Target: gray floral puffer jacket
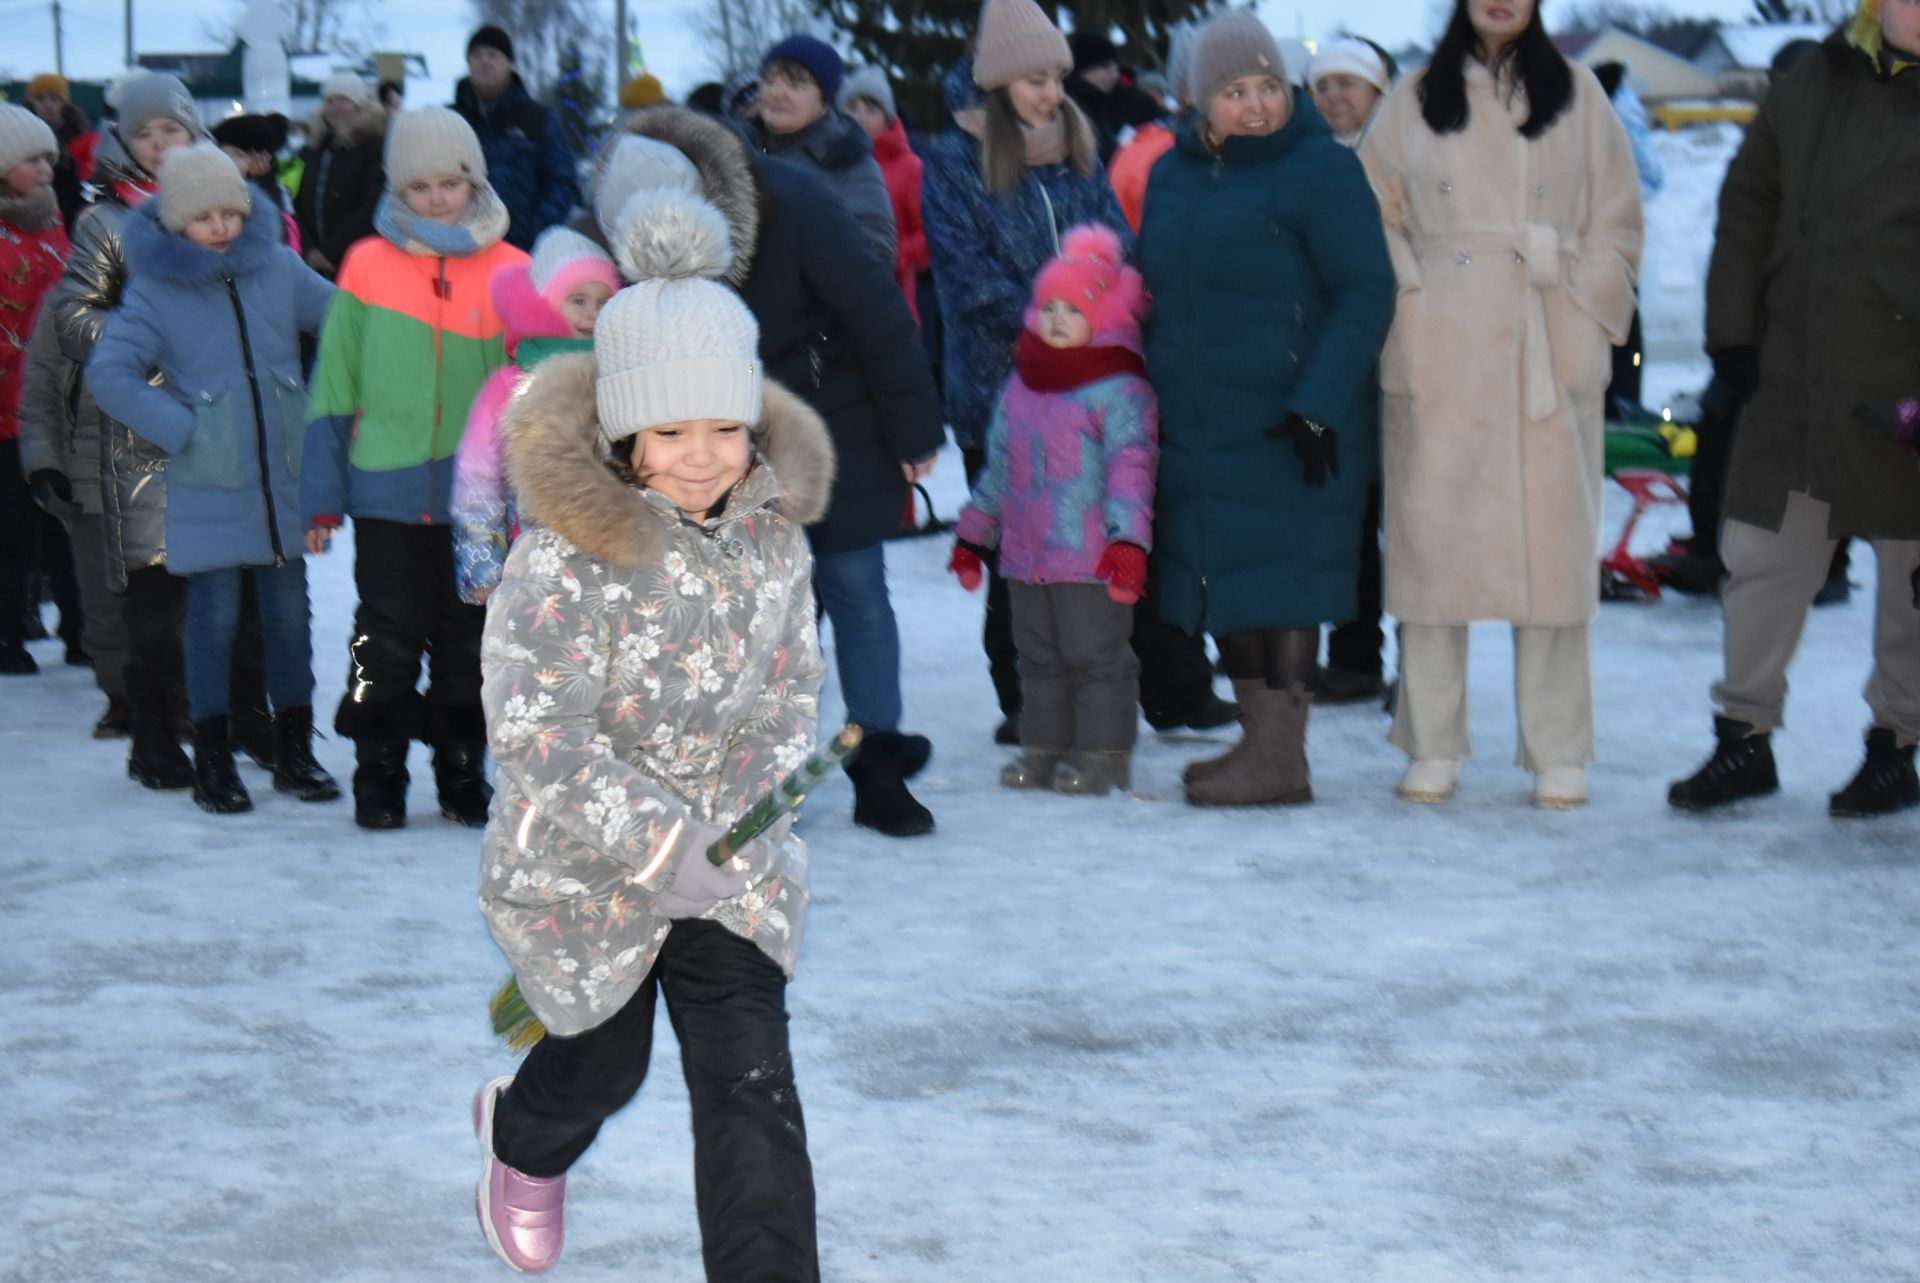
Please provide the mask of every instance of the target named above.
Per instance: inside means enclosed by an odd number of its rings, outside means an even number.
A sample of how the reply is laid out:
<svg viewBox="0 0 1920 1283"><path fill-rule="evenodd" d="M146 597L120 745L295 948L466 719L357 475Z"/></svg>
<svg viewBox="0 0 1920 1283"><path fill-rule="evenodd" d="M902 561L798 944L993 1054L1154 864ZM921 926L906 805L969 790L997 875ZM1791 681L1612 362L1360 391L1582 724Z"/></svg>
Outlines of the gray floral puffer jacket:
<svg viewBox="0 0 1920 1283"><path fill-rule="evenodd" d="M523 527L488 606L482 658L484 703L498 782L484 849L480 907L532 1010L552 1034L577 1035L617 1013L646 977L672 925L655 906L681 858L704 859L683 837L688 820L724 827L805 761L812 748L823 665L817 642L808 545L801 526L825 513L834 465L825 425L801 401L770 381L755 438L759 458L718 517L695 523L662 496L621 482L606 466L595 411L593 358L579 353L542 362L515 399L501 426ZM778 829L743 853L756 875L748 893L717 905L704 916L754 943L791 975L801 945L808 899L806 848L797 837Z"/></svg>

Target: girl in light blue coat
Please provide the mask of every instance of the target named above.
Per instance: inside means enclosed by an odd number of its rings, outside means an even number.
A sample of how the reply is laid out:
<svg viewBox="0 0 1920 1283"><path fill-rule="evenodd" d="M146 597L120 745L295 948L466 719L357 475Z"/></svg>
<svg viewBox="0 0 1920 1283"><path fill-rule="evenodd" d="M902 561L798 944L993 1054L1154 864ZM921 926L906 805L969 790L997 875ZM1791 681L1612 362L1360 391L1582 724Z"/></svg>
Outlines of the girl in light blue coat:
<svg viewBox="0 0 1920 1283"><path fill-rule="evenodd" d="M310 618L298 484L306 402L299 352L300 334L319 332L334 289L279 242L279 211L252 200L236 166L218 147L205 143L171 153L162 167L159 196L126 221L129 285L88 364L89 383L99 406L168 453L167 569L189 580L186 665L190 707L196 725L194 797L203 808L220 814L249 810L252 804L234 768L228 713L229 660L239 619L242 570L253 569L266 641L269 694L277 720L274 787L309 802L337 798L338 787L313 758ZM165 375L160 388L147 380L155 367Z"/></svg>

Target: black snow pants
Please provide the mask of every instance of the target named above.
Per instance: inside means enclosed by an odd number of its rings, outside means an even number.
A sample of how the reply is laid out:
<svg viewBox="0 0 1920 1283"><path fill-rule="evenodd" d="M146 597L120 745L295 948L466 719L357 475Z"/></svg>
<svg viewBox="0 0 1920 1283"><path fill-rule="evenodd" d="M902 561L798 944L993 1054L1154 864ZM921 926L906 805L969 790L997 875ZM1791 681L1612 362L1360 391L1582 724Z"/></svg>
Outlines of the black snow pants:
<svg viewBox="0 0 1920 1283"><path fill-rule="evenodd" d="M494 1151L499 1160L530 1176L563 1174L594 1141L602 1124L632 1099L648 1073L656 1002L664 994L691 1100L696 1200L708 1283L818 1283L814 1186L788 1038L784 975L778 966L751 942L710 921L675 921L650 974L623 1008L604 1023L576 1037L546 1037L533 1048L495 1109Z"/></svg>

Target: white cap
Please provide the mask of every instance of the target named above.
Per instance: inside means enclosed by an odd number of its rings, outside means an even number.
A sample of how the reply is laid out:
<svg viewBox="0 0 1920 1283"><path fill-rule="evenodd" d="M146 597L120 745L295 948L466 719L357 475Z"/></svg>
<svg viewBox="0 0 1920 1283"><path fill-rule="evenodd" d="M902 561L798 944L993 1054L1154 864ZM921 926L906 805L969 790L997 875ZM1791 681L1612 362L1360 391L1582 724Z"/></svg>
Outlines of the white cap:
<svg viewBox="0 0 1920 1283"><path fill-rule="evenodd" d="M1347 74L1369 83L1382 94L1389 92L1391 85L1386 62L1372 46L1361 40L1349 37L1341 37L1323 44L1308 65L1306 83L1311 88L1324 76L1331 74Z"/></svg>

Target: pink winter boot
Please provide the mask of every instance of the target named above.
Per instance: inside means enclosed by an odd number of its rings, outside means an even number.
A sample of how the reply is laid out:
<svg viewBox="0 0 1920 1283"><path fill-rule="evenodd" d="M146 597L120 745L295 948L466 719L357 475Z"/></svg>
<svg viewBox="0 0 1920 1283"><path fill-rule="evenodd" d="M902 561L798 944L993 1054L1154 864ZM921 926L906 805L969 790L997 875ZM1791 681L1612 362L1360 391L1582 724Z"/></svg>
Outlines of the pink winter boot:
<svg viewBox="0 0 1920 1283"><path fill-rule="evenodd" d="M483 1170L477 1192L477 1215L488 1242L502 1261L519 1273L542 1273L553 1267L562 1252L564 1230L565 1175L547 1178L530 1177L499 1161L493 1153L494 1110L500 1094L513 1082L512 1076L493 1079L481 1087L474 1100L474 1126L483 1150Z"/></svg>

